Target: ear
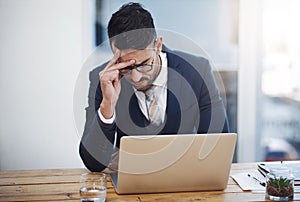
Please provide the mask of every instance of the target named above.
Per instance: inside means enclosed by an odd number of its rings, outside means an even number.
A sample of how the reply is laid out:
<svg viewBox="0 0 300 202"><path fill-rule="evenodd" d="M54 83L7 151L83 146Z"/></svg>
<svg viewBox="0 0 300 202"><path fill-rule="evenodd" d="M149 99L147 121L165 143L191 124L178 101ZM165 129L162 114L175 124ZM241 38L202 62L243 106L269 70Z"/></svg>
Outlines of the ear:
<svg viewBox="0 0 300 202"><path fill-rule="evenodd" d="M156 50L156 54L159 55L162 50L162 43L163 45L162 41L162 37L161 36L157 38L155 45Z"/></svg>
<svg viewBox="0 0 300 202"><path fill-rule="evenodd" d="M114 55L117 50L118 50L115 46L113 42L111 44L111 48Z"/></svg>

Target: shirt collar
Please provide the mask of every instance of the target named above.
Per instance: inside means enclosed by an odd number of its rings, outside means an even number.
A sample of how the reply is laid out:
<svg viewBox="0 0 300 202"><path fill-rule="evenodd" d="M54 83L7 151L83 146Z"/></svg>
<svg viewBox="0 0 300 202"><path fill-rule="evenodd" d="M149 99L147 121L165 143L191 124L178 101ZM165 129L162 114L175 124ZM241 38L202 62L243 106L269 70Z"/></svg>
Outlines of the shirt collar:
<svg viewBox="0 0 300 202"><path fill-rule="evenodd" d="M159 86L164 87L167 81L167 60L166 53L160 52L160 54L162 65L161 70L157 77L154 81L153 84Z"/></svg>

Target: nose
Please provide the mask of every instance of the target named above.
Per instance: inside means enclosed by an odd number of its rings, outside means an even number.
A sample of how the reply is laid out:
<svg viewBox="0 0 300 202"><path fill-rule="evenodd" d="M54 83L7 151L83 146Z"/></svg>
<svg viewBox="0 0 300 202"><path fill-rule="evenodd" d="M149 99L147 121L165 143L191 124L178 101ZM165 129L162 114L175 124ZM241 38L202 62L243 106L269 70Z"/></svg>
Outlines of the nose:
<svg viewBox="0 0 300 202"><path fill-rule="evenodd" d="M134 82L139 82L142 77L142 73L137 71L136 69L132 69L131 74L131 80Z"/></svg>

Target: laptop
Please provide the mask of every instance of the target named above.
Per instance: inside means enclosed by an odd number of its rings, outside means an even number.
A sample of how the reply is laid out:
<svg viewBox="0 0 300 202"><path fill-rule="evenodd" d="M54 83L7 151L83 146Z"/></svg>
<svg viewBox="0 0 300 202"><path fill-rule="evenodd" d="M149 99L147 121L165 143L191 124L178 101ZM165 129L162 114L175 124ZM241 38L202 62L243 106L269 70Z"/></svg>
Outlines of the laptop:
<svg viewBox="0 0 300 202"><path fill-rule="evenodd" d="M220 133L216 134L193 134L142 136L125 136L121 138L118 163L118 172L110 174L115 189L118 194L151 193L173 192L194 191L223 190L227 187L228 180L237 137L237 133Z"/></svg>

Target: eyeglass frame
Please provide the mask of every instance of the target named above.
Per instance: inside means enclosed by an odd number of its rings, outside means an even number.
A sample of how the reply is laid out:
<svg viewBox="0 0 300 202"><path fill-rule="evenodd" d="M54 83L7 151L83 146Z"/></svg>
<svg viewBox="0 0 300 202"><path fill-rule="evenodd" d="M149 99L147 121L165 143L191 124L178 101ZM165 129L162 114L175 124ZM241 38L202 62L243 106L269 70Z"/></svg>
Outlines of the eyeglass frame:
<svg viewBox="0 0 300 202"><path fill-rule="evenodd" d="M132 72L133 69L136 69L138 72L143 73L149 72L153 69L154 61L155 57L154 59L154 56L152 61L151 64L147 64L143 63L135 65L133 65L120 69L119 71L122 76L126 75ZM143 70L137 69L140 67L146 67L144 66L149 66L150 68L145 71ZM122 70L130 70L126 73L122 73Z"/></svg>

